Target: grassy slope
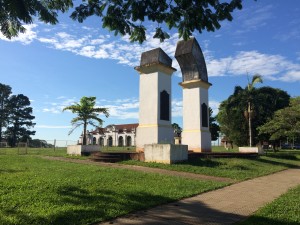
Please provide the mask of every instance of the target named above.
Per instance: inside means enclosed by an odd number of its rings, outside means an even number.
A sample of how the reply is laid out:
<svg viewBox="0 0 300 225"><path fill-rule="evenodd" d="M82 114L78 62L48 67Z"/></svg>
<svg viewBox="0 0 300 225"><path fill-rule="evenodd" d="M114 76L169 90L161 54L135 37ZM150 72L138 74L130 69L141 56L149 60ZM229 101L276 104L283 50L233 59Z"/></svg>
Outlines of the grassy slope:
<svg viewBox="0 0 300 225"><path fill-rule="evenodd" d="M300 225L300 185L280 197L272 202L268 204L259 210L255 214L251 216L245 221L236 224L241 225L296 225Z"/></svg>
<svg viewBox="0 0 300 225"><path fill-rule="evenodd" d="M51 161L45 160L32 156L5 155L0 157L0 224L65 224L89 224L129 213L129 212L146 208L217 188L226 185L223 183L191 180L187 179L118 169L105 168L89 165L81 165L70 163Z"/></svg>

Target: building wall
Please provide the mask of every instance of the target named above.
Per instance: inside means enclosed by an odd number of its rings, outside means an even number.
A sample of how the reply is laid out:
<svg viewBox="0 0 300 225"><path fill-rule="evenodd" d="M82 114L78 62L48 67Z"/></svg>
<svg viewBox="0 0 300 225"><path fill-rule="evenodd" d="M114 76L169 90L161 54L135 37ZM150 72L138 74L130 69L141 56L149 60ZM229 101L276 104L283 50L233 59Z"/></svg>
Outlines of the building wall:
<svg viewBox="0 0 300 225"><path fill-rule="evenodd" d="M104 133L99 133L94 131L90 132L87 132L87 144L90 145L114 146L135 146L136 140L136 129L132 129L121 132L115 127L115 126L111 125L106 127ZM83 139L82 136L79 139L78 143L81 144Z"/></svg>

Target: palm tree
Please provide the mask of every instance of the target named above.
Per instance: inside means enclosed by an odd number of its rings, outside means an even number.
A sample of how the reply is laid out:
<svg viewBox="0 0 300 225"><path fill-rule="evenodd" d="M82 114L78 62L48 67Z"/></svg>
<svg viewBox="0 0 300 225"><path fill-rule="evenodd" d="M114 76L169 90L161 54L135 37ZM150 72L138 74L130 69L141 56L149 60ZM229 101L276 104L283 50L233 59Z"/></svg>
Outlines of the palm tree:
<svg viewBox="0 0 300 225"><path fill-rule="evenodd" d="M256 74L252 77L252 81L250 83L249 78L247 75L248 80L247 91L246 90L247 100L247 111L245 111L245 115L248 120L249 134L249 146L252 147L252 118L254 117L253 104L252 105L253 98L252 96L255 84L258 83L263 83L263 81L261 75L257 74Z"/></svg>
<svg viewBox="0 0 300 225"><path fill-rule="evenodd" d="M102 119L98 118L98 114L103 113L106 117L110 116L107 108L105 108L95 107L96 101L96 97L81 97L80 102L64 108L63 111L68 110L69 110L73 113L77 113L77 117L73 118L71 122L72 126L73 126L69 133L69 135L78 127L82 125L83 125L83 140L82 144L86 146L86 135L87 125L91 125L95 127L97 127L97 126L94 122L94 120L98 122L100 126L102 125L103 121Z"/></svg>

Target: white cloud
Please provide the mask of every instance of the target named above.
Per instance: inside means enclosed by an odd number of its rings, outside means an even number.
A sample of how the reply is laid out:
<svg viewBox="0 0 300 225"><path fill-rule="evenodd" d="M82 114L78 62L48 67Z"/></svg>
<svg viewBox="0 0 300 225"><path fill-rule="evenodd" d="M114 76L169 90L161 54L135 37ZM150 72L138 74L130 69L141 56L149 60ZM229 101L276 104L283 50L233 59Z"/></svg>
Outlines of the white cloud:
<svg viewBox="0 0 300 225"><path fill-rule="evenodd" d="M272 6L274 5L266 5L259 7L255 6L255 8L251 8L242 10L239 14L237 21L241 21L241 29L237 30L235 34L240 34L254 30L256 30L260 27L266 26L267 25L267 21L271 19L273 16L272 11L274 7Z"/></svg>
<svg viewBox="0 0 300 225"><path fill-rule="evenodd" d="M282 81L291 82L300 81L300 70L296 71L290 71L285 74L278 79Z"/></svg>
<svg viewBox="0 0 300 225"><path fill-rule="evenodd" d="M31 43L37 36L37 32L33 30L38 26L35 24L30 24L28 25L24 25L25 30L26 29L25 33L20 33L18 37L14 37L11 39L7 39L6 36L5 38L1 32L0 33L0 39L5 41L16 42L21 42L22 44L27 45Z"/></svg>
<svg viewBox="0 0 300 225"><path fill-rule="evenodd" d="M63 108L65 108L67 106L74 104L76 102L76 98L75 97L71 98L68 98L64 96L60 96L55 99L58 101L54 102L45 102L46 107L44 107L41 111L45 113L48 113L59 114L63 112Z"/></svg>
<svg viewBox="0 0 300 225"><path fill-rule="evenodd" d="M226 58L215 59L210 52L207 62L207 67L209 76L222 76L226 75L237 76L246 75L247 73L252 74L261 74L265 78L270 80L293 81L299 81L297 75L300 71L300 64L293 63L289 61L281 55L270 55L261 53L257 51L241 51L234 56L230 56Z"/></svg>
<svg viewBox="0 0 300 225"><path fill-rule="evenodd" d="M56 98L58 99L65 99L67 97L63 96L59 96L59 97Z"/></svg>
<svg viewBox="0 0 300 225"><path fill-rule="evenodd" d="M182 117L182 99L173 99L172 102L171 106L172 108L172 117Z"/></svg>
<svg viewBox="0 0 300 225"><path fill-rule="evenodd" d="M62 110L58 110L60 109L56 107L52 107L50 108L43 108L42 111L43 112L49 113L58 114L62 112Z"/></svg>
<svg viewBox="0 0 300 225"><path fill-rule="evenodd" d="M210 100L209 103L209 107L213 110L213 114L214 116L218 114L219 110L220 102L214 100Z"/></svg>
<svg viewBox="0 0 300 225"><path fill-rule="evenodd" d="M129 98L131 99L126 98L128 99L119 99L111 101L107 100L104 101L108 103L108 104L101 106L106 108L110 109L109 110L110 117L112 117L116 119L138 119L138 115L139 103L138 99L134 98Z"/></svg>

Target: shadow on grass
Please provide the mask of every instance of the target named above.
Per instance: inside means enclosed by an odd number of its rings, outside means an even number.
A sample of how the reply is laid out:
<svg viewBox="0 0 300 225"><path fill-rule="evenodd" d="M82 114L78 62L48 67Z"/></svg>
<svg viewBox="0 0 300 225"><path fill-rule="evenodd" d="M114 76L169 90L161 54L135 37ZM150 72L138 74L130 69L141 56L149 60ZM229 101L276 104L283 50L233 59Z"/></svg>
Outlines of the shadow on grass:
<svg viewBox="0 0 300 225"><path fill-rule="evenodd" d="M185 162L176 163L175 165L189 165L194 166L209 167L211 168L218 167L224 164L224 163L216 161L209 159L203 159L197 158L195 159L191 159Z"/></svg>
<svg viewBox="0 0 300 225"><path fill-rule="evenodd" d="M293 163L281 162L275 161L263 158L259 158L255 160L257 160L257 161L270 164L278 166L283 166L287 168L300 168L300 166L299 165L291 164Z"/></svg>
<svg viewBox="0 0 300 225"><path fill-rule="evenodd" d="M299 222L285 221L277 219L273 219L260 216L253 215L244 221L236 223L235 225L270 225L300 225L300 223Z"/></svg>
<svg viewBox="0 0 300 225"><path fill-rule="evenodd" d="M64 187L58 191L61 199L54 204L61 207L57 212L57 208L48 216L43 217L36 215L19 211L16 206L3 210L0 214L16 218L13 221L0 217L0 224L13 225L13 224L32 225L36 224L67 225L97 224L102 221L110 220L109 223L114 224L114 218L133 212L135 212L125 216L127 221L132 219L133 224L137 220L142 219L142 224L147 225L161 224L164 225L172 224L173 221L185 223L200 224L230 224L245 220L247 217L238 214L222 212L209 207L205 204L199 201L188 201L174 202L175 199L164 197L143 192L128 192L125 194L121 194L111 191L100 191L95 194L91 194L86 189L82 189L75 186L70 185ZM282 221L278 219L270 219L262 217L254 216L245 221L237 224L243 225L256 224L272 224L277 225L287 224L286 221ZM152 209L152 216L147 216L147 209L156 205L161 205ZM291 225L299 225L299 223L287 223ZM171 203L164 205L159 204Z"/></svg>
<svg viewBox="0 0 300 225"><path fill-rule="evenodd" d="M3 173L16 173L23 172L26 170L22 170L8 169L0 169L0 174Z"/></svg>
<svg viewBox="0 0 300 225"><path fill-rule="evenodd" d="M177 200L172 198L167 198L163 196L150 194L145 192L140 192L136 193L131 191L120 193L109 191L98 190L91 192L87 189L80 188L70 185L62 188L58 191L59 199L50 199L54 206L52 206L53 210L46 216L42 216L31 213L25 209L20 210L17 205L0 209L0 224L11 225L15 224L26 225L34 225L47 224L58 225L93 224L127 214L133 211L142 210L161 204L171 202ZM38 210L42 211L49 210L41 208Z"/></svg>

